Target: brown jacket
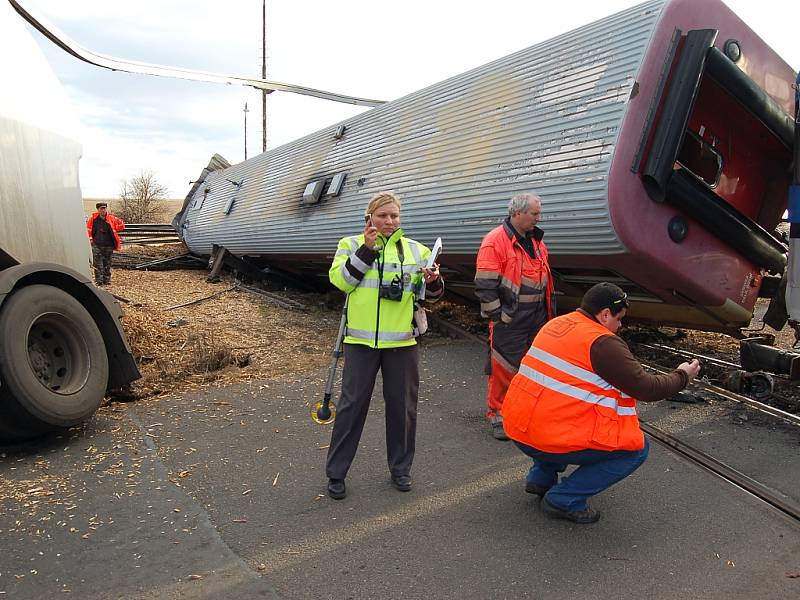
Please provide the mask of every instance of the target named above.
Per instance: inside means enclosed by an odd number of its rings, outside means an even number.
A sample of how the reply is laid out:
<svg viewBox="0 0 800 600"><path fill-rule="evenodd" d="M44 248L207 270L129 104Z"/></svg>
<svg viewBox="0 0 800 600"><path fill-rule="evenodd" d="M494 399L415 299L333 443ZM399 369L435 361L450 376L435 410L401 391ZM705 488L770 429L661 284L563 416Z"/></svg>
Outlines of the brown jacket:
<svg viewBox="0 0 800 600"><path fill-rule="evenodd" d="M639 361L634 357L625 341L616 335L607 335L601 337L594 342L590 350L590 360L595 373L612 385L640 401L647 402L657 401L672 396L686 387L689 381L688 375L684 371L676 370L667 374L650 374L646 372ZM591 316L582 311L586 315Z"/></svg>

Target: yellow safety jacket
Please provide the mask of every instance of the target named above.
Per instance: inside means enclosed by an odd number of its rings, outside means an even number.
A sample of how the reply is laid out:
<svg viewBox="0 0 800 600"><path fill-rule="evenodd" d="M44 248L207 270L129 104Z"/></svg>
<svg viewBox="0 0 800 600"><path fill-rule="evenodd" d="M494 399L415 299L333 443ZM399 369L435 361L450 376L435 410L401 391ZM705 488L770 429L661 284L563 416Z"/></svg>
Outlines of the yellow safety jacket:
<svg viewBox="0 0 800 600"><path fill-rule="evenodd" d="M339 242L329 273L329 280L334 286L348 294L347 325L344 343L367 345L374 348L391 348L409 346L416 344L413 318L416 300L422 287L423 277L421 271L431 254L431 250L415 240L404 238L402 230L398 229L388 239L379 233L376 243L379 249L377 258L368 266L355 253L364 243L364 234L342 238ZM381 283L388 289L394 279L402 291L400 299L394 300L380 297L379 290ZM443 286L440 292L427 294L429 300L434 300L443 293ZM355 268L362 275L360 279L352 273Z"/></svg>

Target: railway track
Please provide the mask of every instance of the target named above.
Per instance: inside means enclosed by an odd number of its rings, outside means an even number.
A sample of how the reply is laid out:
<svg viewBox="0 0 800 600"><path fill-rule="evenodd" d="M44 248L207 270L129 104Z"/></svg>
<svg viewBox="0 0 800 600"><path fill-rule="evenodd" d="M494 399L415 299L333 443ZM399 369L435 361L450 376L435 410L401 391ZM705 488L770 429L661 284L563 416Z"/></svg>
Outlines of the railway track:
<svg viewBox="0 0 800 600"><path fill-rule="evenodd" d="M758 481L692 445L650 423L640 420L641 427L650 437L664 448L701 469L744 491L781 514L800 524L800 504L792 498ZM746 396L729 391L704 381L694 380L691 386L725 399L736 402L800 428L800 417ZM443 331L474 341L487 343L486 337L474 334L456 324L434 316L431 320ZM692 358L700 358L727 368L742 368L738 365L710 357L700 357L696 354L691 354ZM664 369L643 363L646 368L656 372L665 373ZM658 350L667 350L672 348L666 347ZM686 351L678 351L679 356Z"/></svg>
<svg viewBox="0 0 800 600"><path fill-rule="evenodd" d="M657 442L670 451L705 471L714 475L726 482L747 492L767 505L800 524L800 505L791 498L752 478L693 446L682 441L676 437L649 423L640 420L640 427Z"/></svg>
<svg viewBox="0 0 800 600"><path fill-rule="evenodd" d="M793 425L800 426L800 415L796 415L738 393L730 391L702 380L695 380L690 384L690 388L700 389L713 394L719 397L736 402L763 413L773 416ZM646 363L642 363L644 367L661 374L669 372L661 368Z"/></svg>

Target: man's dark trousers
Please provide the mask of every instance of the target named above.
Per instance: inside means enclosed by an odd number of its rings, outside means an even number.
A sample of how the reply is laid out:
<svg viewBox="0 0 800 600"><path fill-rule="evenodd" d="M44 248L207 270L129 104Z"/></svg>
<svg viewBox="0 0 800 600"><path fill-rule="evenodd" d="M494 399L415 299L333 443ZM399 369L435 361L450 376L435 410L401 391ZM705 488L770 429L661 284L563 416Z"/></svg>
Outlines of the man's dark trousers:
<svg viewBox="0 0 800 600"><path fill-rule="evenodd" d="M344 344L345 369L343 373L342 394L338 404L326 467L327 477L334 479L345 479L358 447L368 411L378 370L382 372L385 415L387 460L391 474L396 476L409 475L415 451L416 422L419 379L417 345L387 349L376 349L360 344Z"/></svg>
<svg viewBox="0 0 800 600"><path fill-rule="evenodd" d="M92 243L92 252L95 281L96 284L106 284L110 283L111 277L111 263L114 247L98 246Z"/></svg>

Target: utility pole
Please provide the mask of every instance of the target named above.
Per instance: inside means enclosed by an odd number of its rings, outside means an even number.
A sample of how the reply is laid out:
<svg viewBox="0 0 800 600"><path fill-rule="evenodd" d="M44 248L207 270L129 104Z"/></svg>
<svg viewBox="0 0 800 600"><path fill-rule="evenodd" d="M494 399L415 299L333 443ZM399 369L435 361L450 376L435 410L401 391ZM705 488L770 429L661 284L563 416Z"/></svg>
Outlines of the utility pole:
<svg viewBox="0 0 800 600"><path fill-rule="evenodd" d="M262 79L266 79L266 0L263 0L262 5ZM266 111L267 91L262 89L262 152L266 152L267 144Z"/></svg>
<svg viewBox="0 0 800 600"><path fill-rule="evenodd" d="M246 101L243 109L244 115L244 159L247 160L247 114L249 111Z"/></svg>

